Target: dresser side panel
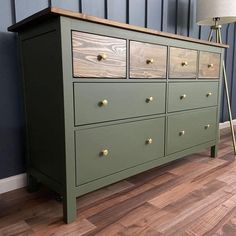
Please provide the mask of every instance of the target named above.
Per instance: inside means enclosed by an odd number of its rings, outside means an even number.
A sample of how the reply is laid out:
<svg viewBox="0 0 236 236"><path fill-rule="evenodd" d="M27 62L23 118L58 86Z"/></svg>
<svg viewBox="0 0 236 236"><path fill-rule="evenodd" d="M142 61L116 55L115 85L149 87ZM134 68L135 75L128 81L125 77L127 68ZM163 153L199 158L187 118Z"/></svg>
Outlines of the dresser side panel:
<svg viewBox="0 0 236 236"><path fill-rule="evenodd" d="M55 185L61 185L63 181L63 164L65 155L64 132L64 112L63 97L62 74L61 63L60 34L58 19L48 22L44 22L39 25L35 25L32 29L25 31L20 34L20 42L22 54L22 71L24 83L25 104L27 133L28 153L28 174L34 169L52 181L48 181L47 185L53 185L49 183L55 182Z"/></svg>

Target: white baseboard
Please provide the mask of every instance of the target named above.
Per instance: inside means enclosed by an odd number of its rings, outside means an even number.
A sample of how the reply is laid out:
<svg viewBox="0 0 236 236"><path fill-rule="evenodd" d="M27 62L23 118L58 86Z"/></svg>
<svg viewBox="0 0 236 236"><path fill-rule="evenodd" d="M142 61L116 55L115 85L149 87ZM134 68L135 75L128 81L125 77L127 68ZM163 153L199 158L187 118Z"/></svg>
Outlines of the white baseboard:
<svg viewBox="0 0 236 236"><path fill-rule="evenodd" d="M219 126L221 130L222 129L230 127L230 123L228 120L227 122L221 123L220 124ZM233 120L233 125L236 125L236 120Z"/></svg>
<svg viewBox="0 0 236 236"><path fill-rule="evenodd" d="M27 184L26 173L17 175L2 179L0 179L0 194L11 191L17 189L25 187Z"/></svg>
<svg viewBox="0 0 236 236"><path fill-rule="evenodd" d="M25 187L27 185L26 174L24 173L25 174L16 175L8 178L2 179L0 179L0 194L3 193L13 190ZM219 126L221 130L222 129L229 127L230 125L229 121L222 123L221 122ZM236 120L233 120L233 124L236 125Z"/></svg>

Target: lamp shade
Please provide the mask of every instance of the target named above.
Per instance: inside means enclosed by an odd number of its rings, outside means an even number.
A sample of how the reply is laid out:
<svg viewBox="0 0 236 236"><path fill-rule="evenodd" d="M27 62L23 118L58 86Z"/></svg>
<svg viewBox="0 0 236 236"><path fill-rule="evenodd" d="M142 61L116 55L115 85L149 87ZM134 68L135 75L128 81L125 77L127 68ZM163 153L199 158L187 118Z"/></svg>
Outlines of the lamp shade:
<svg viewBox="0 0 236 236"><path fill-rule="evenodd" d="M219 18L218 24L224 24L231 23L236 21L236 0L196 0L197 2L197 24L202 25L209 25L211 26L215 24L213 18Z"/></svg>

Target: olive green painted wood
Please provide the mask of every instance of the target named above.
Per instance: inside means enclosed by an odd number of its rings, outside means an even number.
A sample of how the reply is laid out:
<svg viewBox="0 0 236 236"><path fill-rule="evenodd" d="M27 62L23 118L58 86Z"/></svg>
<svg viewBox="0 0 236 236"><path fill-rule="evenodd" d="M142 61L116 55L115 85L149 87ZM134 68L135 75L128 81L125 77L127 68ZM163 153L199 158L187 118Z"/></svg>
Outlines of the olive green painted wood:
<svg viewBox="0 0 236 236"><path fill-rule="evenodd" d="M146 43L153 43L168 46L219 53L223 59L223 49L218 47L189 42L123 29L72 19L68 17L52 16L41 21L36 21L30 26L20 31L20 40L21 44L27 122L29 143L28 170L29 179L44 183L63 196L63 214L65 223L72 222L76 217L76 197L130 176L201 150L211 146L211 156L216 156L219 133L218 129L221 82L205 80L190 80L178 78L178 82L174 79L169 80L167 70L167 79L153 80L149 79L137 80L128 78L130 68L127 68L127 78L109 80L104 78L94 79L73 78L71 32L73 30L119 38L127 40L127 48L129 52L129 40L135 40ZM179 105L176 100L176 94L182 91L183 86L195 96L189 103ZM189 139L180 141L175 134L181 124L195 132ZM209 92L206 88L212 88L216 92L207 100L199 100L197 95ZM109 152L107 157L99 157L99 152L104 146L109 145ZM153 144L147 145L143 142L148 138L150 133L153 137ZM108 99L108 106L99 107L97 102ZM202 126L211 122L211 126L203 132L197 125ZM146 103L146 98L154 96L154 102ZM129 62L129 54L126 61Z"/></svg>
<svg viewBox="0 0 236 236"><path fill-rule="evenodd" d="M132 117L142 116L163 113L165 112L165 83L94 83L74 83L75 109L75 125L81 125L105 121L121 119ZM102 103L106 101L106 105Z"/></svg>
<svg viewBox="0 0 236 236"><path fill-rule="evenodd" d="M196 145L210 141L216 139L215 133L217 126L216 120L217 114L217 108L213 107L206 110L198 110L194 111L184 114L180 114L170 115L168 118L168 124L167 145L167 153L168 155L191 147Z"/></svg>
<svg viewBox="0 0 236 236"><path fill-rule="evenodd" d="M74 110L73 97L73 85L71 81L72 75L72 70L71 39L70 20L67 18L60 18L61 30L61 50L62 66L64 101L64 113L65 135L65 148L64 171L64 186L63 197L63 217L65 222L69 223L75 220L77 214L76 207L76 188L75 190L76 183L75 174L76 176L75 163L75 151L74 128L74 118L73 114ZM66 60L62 60L66 58Z"/></svg>
<svg viewBox="0 0 236 236"><path fill-rule="evenodd" d="M52 29L47 33L34 35L34 37L25 38L21 43L24 86L27 121L29 158L28 169L34 168L43 174L49 177L62 185L63 179L63 174L64 142L63 105L63 89L60 80L62 78L60 64L61 56L60 58L59 32L55 25L51 25ZM52 94L52 86L55 90ZM50 63L53 59L54 64ZM49 26L45 26L46 30ZM46 134L50 132L50 136Z"/></svg>
<svg viewBox="0 0 236 236"><path fill-rule="evenodd" d="M76 132L76 154L77 186L91 181L129 168L149 161L164 155L164 126L165 128L164 118L159 118L147 120L127 123L79 131ZM105 149L109 153L102 153Z"/></svg>
<svg viewBox="0 0 236 236"><path fill-rule="evenodd" d="M220 112L221 100L222 94L221 96L222 90L222 85L223 67L223 60L222 58L224 58L224 49L221 54L221 59L219 66L219 78L220 80L218 90L218 99L217 103L218 105L216 121L217 121L216 136L216 145L212 146L211 149L211 157L215 158L216 156L217 158L218 149L218 145L220 138L219 121L220 123Z"/></svg>
<svg viewBox="0 0 236 236"><path fill-rule="evenodd" d="M172 112L177 111L198 108L212 106L216 106L218 103L218 89L219 83L217 82L208 82L190 83L187 82L183 83L169 83L169 93L168 108L168 112Z"/></svg>
<svg viewBox="0 0 236 236"><path fill-rule="evenodd" d="M123 179L150 169L181 158L185 156L189 155L193 153L199 152L203 150L212 146L213 148L216 143L217 142L215 140L209 142L198 145L195 146L188 149L183 150L177 153L172 154L161 158L154 159L153 161L147 162L119 172L104 177L88 183L77 187L76 192L77 196L80 196L92 191L108 185Z"/></svg>

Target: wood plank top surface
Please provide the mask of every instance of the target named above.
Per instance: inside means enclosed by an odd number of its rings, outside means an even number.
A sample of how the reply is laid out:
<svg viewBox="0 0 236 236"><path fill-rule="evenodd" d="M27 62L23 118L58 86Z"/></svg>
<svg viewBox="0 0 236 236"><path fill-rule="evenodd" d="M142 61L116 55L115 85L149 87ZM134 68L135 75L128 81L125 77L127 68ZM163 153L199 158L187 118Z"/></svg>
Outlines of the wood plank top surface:
<svg viewBox="0 0 236 236"><path fill-rule="evenodd" d="M154 35L186 41L213 46L225 48L228 48L229 46L224 44L220 44L203 40L196 39L184 36L168 33L155 30L132 25L118 22L97 17L79 13L54 7L50 7L38 12L34 15L30 16L23 20L9 27L8 28L9 31L15 32L19 32L21 31L30 24L35 21L42 19L51 15L59 16L63 16L77 19L92 22L110 26L141 32Z"/></svg>

